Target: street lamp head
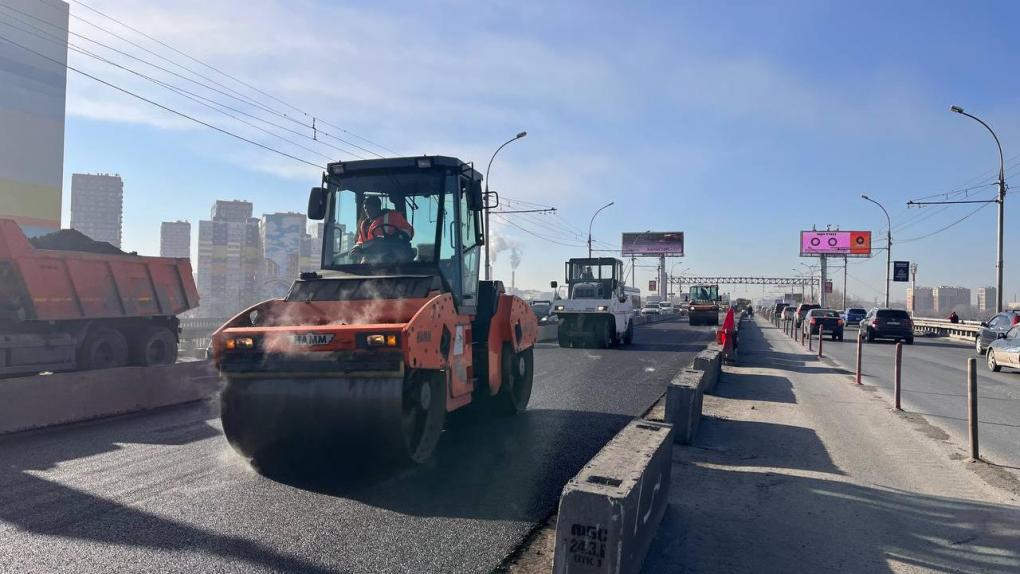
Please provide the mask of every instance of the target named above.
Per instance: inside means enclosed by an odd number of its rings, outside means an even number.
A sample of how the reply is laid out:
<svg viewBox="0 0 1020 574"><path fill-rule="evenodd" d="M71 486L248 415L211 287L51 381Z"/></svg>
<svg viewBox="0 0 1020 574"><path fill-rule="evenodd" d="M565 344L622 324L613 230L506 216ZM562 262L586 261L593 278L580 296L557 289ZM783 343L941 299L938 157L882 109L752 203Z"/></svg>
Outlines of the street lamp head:
<svg viewBox="0 0 1020 574"><path fill-rule="evenodd" d="M516 139L519 139L524 137L528 134L527 133L526 131L521 131L516 135Z"/></svg>
<svg viewBox="0 0 1020 574"><path fill-rule="evenodd" d="M861 194L861 198L868 200L870 200L870 198L865 194Z"/></svg>
<svg viewBox="0 0 1020 574"><path fill-rule="evenodd" d="M950 107L950 111L953 112L962 114L965 110L963 108L959 106L954 105Z"/></svg>

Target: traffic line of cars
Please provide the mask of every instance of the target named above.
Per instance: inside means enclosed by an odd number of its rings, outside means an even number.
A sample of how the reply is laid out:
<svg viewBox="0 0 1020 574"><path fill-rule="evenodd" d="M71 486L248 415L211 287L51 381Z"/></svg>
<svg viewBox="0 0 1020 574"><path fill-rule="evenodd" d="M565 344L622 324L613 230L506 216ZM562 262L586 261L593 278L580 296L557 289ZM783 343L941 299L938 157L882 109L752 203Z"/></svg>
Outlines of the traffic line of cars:
<svg viewBox="0 0 1020 574"><path fill-rule="evenodd" d="M1011 310L1000 313L981 323L981 327L975 339L975 349L977 353L986 355L986 364L989 370L999 372L1004 367L1020 369L1020 311Z"/></svg>
<svg viewBox="0 0 1020 574"><path fill-rule="evenodd" d="M683 305L676 305L671 302L665 301L653 302L646 302L640 311L640 315L647 316L672 315L674 314L682 316L687 316L687 308Z"/></svg>
<svg viewBox="0 0 1020 574"><path fill-rule="evenodd" d="M832 309L822 309L819 304L803 303L795 306L784 303L776 303L767 313L769 317L777 317L780 323L792 321L795 329L799 329L806 335L817 335L820 330L834 341L843 341L845 327L855 324L859 329L859 335L869 343L884 339L913 344L914 338L912 320L906 311L897 309L877 308L867 311L862 308L851 307L843 311Z"/></svg>
<svg viewBox="0 0 1020 574"><path fill-rule="evenodd" d="M914 328L913 321L908 312L901 309L875 308L868 311L862 308L852 307L841 312L831 309L822 309L816 304L803 303L796 306L785 303L777 303L773 306L761 309L766 317L780 324L793 320L795 328L816 336L820 328L835 341L842 341L845 326L858 325L860 336L869 343L884 339L911 345L914 341ZM986 363L989 370L999 372L1004 367L1020 369L1020 310L1010 310L999 313L982 323L975 339L975 352L986 355Z"/></svg>

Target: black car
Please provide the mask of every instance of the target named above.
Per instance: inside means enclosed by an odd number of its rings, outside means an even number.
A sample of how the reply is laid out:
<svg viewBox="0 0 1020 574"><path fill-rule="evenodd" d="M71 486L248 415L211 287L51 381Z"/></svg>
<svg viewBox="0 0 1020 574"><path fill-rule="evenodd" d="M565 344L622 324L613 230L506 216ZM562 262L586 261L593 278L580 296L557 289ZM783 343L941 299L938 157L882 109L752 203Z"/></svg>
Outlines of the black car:
<svg viewBox="0 0 1020 574"><path fill-rule="evenodd" d="M876 308L871 310L860 324L860 334L869 342L873 342L879 339L891 339L897 341L902 341L907 345L914 343L913 323L907 311L899 309Z"/></svg>
<svg viewBox="0 0 1020 574"><path fill-rule="evenodd" d="M1014 317L1020 315L1020 311L1006 311L996 315L981 323L981 327L978 334L975 339L975 349L979 354L983 354L993 342L997 340L1002 333L1006 333L1014 324Z"/></svg>
<svg viewBox="0 0 1020 574"><path fill-rule="evenodd" d="M838 311L831 309L812 309L807 312L804 319L805 329L811 335L815 335L819 333L819 328L823 329L824 334L829 335L833 341L842 341L844 333L844 322Z"/></svg>

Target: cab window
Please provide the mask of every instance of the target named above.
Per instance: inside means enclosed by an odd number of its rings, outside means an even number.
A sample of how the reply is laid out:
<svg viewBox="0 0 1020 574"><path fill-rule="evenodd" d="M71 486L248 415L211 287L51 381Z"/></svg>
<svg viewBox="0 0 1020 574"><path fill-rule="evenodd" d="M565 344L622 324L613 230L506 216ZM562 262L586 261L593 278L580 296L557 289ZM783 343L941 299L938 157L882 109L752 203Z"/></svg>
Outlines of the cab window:
<svg viewBox="0 0 1020 574"><path fill-rule="evenodd" d="M470 180L461 177L461 189L459 205L460 209L459 227L463 245L463 250L461 259L463 282L463 293L462 298L464 306L471 307L476 306L481 246L479 242L480 213L469 209L468 198Z"/></svg>

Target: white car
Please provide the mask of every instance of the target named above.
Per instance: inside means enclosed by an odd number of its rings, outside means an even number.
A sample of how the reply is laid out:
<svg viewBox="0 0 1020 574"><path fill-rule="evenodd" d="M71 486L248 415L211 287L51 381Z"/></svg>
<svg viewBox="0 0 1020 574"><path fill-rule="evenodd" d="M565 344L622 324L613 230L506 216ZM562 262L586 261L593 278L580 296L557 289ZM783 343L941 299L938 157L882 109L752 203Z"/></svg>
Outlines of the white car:
<svg viewBox="0 0 1020 574"><path fill-rule="evenodd" d="M656 303L648 303L641 309L640 313L645 316L652 315L659 315L661 314L659 305Z"/></svg>
<svg viewBox="0 0 1020 574"><path fill-rule="evenodd" d="M660 314L665 315L670 315L675 313L674 305L670 302L660 302L659 304Z"/></svg>

